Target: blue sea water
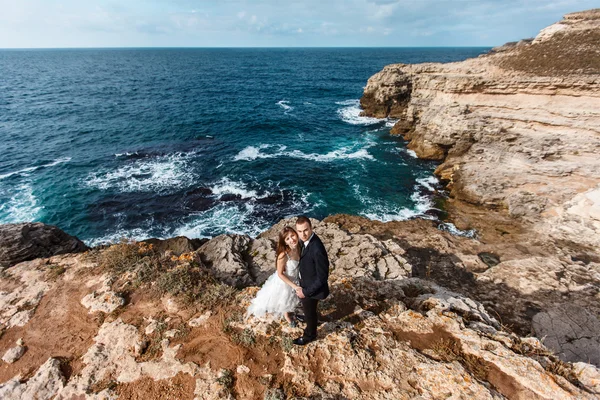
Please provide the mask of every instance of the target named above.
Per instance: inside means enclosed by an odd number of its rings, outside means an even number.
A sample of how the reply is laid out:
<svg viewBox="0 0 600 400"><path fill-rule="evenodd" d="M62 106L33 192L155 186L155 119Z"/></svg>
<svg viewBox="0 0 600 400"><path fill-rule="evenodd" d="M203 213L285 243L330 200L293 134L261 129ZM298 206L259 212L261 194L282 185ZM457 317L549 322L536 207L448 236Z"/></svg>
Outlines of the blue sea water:
<svg viewBox="0 0 600 400"><path fill-rule="evenodd" d="M0 223L38 221L56 225L92 245L125 237L136 238L184 236L208 237L223 233L257 234L284 217L303 214L318 218L337 213L357 214L384 221L405 219L424 214L432 206L431 195L439 185L432 173L436 164L414 158L402 139L388 134L394 121L360 117L359 100L368 78L389 63L454 62L485 53L489 48L329 48L295 49L130 49L0 50Z"/></svg>

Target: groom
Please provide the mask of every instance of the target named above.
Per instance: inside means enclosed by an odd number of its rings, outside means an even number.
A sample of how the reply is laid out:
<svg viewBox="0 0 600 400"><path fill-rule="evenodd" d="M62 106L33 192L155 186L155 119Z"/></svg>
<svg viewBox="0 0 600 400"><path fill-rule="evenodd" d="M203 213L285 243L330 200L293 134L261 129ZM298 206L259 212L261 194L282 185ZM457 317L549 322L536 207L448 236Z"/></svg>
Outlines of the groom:
<svg viewBox="0 0 600 400"><path fill-rule="evenodd" d="M304 216L299 216L296 222L296 230L302 243L301 248L301 255L299 263L299 270L300 286L296 291L304 310L306 326L302 337L294 339L293 343L299 345L305 345L317 338L317 321L318 317L317 310L318 301L326 298L329 294L328 280L329 270L329 262L327 254L323 244L318 236L312 232L312 225L309 219Z"/></svg>

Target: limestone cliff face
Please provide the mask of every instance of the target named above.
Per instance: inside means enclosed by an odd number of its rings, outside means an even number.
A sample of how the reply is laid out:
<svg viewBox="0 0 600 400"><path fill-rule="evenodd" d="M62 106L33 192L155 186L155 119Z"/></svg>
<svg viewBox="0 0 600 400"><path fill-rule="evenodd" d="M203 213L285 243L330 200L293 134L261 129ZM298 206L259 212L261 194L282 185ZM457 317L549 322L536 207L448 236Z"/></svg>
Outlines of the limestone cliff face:
<svg viewBox="0 0 600 400"><path fill-rule="evenodd" d="M589 248L600 247L600 69L600 54L597 50L600 39L600 9L566 15L564 20L543 30L534 40L505 45L477 58L450 64L389 65L368 80L361 102L365 114L377 117L390 117L399 119L391 132L403 135L409 142L408 146L423 158L443 161L435 173L447 181L452 198L469 203L504 210L512 217L534 224L534 231L557 240L575 243Z"/></svg>

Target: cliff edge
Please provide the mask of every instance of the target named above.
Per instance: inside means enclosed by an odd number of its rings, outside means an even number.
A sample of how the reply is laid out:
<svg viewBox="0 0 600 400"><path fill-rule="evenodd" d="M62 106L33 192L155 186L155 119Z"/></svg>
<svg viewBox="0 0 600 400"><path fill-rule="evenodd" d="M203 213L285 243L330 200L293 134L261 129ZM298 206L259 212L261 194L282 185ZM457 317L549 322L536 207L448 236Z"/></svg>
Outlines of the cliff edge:
<svg viewBox="0 0 600 400"><path fill-rule="evenodd" d="M331 297L321 302L322 323L318 330L318 340L304 347L293 346L292 339L302 334L302 326L296 328L268 317L244 319L245 310L265 279L274 272L274 239L284 225L293 225L294 220L283 220L257 238L240 235L220 235L197 248L184 240L122 243L81 253L22 262L5 270L0 278L0 356L0 397L4 399L142 399L341 399L429 399L452 398L503 399L593 399L600 395L600 371L590 363L565 363L536 338L525 338L504 329L501 318L480 302L432 282L444 265L447 282L469 280L465 265L474 270L484 271L491 256L466 254L472 239L455 237L436 228L432 221L416 220L390 224L374 223L364 218L341 215L313 223L331 259ZM491 282L488 291L503 288Z"/></svg>

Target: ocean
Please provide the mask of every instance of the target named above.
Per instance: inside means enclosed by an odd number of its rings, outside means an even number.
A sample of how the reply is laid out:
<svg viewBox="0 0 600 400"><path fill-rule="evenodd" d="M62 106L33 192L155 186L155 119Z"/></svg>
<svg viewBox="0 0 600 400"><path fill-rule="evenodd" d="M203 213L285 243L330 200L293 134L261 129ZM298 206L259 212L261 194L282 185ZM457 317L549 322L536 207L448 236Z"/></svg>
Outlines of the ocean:
<svg viewBox="0 0 600 400"><path fill-rule="evenodd" d="M256 235L284 217L303 214L320 219L335 213L360 215L380 221L400 220L432 214L434 192L441 188L433 173L436 163L417 159L401 138L389 135L394 120L360 117L359 100L368 78L390 63L457 62L487 52L490 48L325 48L167 49L94 49L0 50L0 223L38 221L57 226L92 246L125 238L140 239L183 235L191 238L212 237L226 232Z"/></svg>

